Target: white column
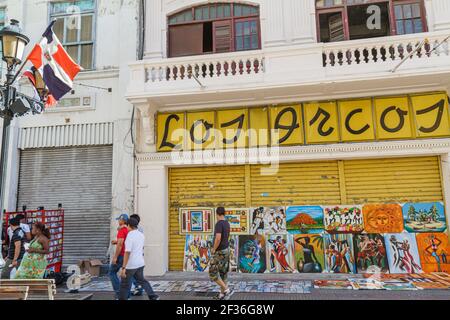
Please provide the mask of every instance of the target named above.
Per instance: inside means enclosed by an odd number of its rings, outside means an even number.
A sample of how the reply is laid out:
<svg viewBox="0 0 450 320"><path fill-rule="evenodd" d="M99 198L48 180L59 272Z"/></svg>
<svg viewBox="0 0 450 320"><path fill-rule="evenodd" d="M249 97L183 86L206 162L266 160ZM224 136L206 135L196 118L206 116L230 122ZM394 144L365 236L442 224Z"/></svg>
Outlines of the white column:
<svg viewBox="0 0 450 320"><path fill-rule="evenodd" d="M441 161L442 181L444 194L444 198L447 224L447 232L450 237L450 230L449 226L450 220L450 154L446 154L441 156Z"/></svg>
<svg viewBox="0 0 450 320"><path fill-rule="evenodd" d="M145 272L146 276L157 276L164 275L168 270L168 232L169 228L168 211L168 204L167 169L163 166L153 166L140 163L138 168L139 174L137 189L138 196L137 201L138 214L140 215L146 239L144 252L146 265Z"/></svg>
<svg viewBox="0 0 450 320"><path fill-rule="evenodd" d="M426 4L427 11L432 10L432 12L427 12L428 16L432 18L432 22L429 21L429 29L433 31L446 30L450 29L450 0L427 0L425 6Z"/></svg>
<svg viewBox="0 0 450 320"><path fill-rule="evenodd" d="M147 59L156 58L162 58L164 50L163 37L163 31L165 24L165 16L162 11L162 0L147 0L146 3L145 14L146 12L145 31L145 56Z"/></svg>

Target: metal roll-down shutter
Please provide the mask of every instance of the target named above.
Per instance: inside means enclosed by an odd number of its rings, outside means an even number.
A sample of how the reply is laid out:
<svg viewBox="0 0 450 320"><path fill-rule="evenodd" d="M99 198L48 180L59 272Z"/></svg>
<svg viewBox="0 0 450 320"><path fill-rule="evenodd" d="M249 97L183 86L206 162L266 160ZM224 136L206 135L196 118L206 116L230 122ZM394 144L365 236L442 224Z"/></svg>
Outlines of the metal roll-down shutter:
<svg viewBox="0 0 450 320"><path fill-rule="evenodd" d="M60 202L65 210L64 249L63 265L68 265L76 263L81 259L94 258L105 260L109 244L111 211L112 177L112 146L94 146L90 147L57 148L47 149L31 149L21 151L21 155L17 206L19 211L25 204L29 210L42 206L48 209L55 209Z"/></svg>

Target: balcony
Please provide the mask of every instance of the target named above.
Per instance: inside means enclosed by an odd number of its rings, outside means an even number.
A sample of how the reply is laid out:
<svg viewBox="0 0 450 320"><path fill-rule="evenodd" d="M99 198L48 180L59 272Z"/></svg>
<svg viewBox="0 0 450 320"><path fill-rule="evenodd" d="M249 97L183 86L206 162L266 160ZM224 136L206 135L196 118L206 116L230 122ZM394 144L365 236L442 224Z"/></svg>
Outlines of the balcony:
<svg viewBox="0 0 450 320"><path fill-rule="evenodd" d="M250 105L357 97L450 89L450 40L448 32L438 32L330 43L319 43L266 49L262 50L155 60L143 60L130 65L131 79L127 94L130 101L137 99L146 99L159 107L180 108L191 106L215 106Z"/></svg>

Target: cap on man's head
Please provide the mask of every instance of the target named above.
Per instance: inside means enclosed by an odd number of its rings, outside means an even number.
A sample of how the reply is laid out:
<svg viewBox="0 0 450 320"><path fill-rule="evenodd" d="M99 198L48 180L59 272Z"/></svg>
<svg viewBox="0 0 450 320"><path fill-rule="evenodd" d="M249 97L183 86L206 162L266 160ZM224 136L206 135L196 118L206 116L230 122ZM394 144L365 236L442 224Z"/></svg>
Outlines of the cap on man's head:
<svg viewBox="0 0 450 320"><path fill-rule="evenodd" d="M130 218L128 221L128 225L133 228L137 228L139 224L139 221L135 218Z"/></svg>
<svg viewBox="0 0 450 320"><path fill-rule="evenodd" d="M124 213L120 214L118 218L115 220L122 220L126 222L130 219L129 218L128 214Z"/></svg>

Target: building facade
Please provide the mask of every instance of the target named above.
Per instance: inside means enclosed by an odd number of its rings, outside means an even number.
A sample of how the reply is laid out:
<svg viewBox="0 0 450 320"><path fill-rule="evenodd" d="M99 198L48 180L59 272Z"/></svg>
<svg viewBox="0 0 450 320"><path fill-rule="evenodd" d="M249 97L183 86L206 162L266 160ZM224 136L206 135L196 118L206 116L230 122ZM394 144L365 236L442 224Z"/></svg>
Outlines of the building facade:
<svg viewBox="0 0 450 320"><path fill-rule="evenodd" d="M443 202L450 213L450 178L449 174L450 130L448 100L450 85L449 37L450 33L450 2L446 0L389 0L383 1L317 0L259 0L247 1L145 0L144 60L131 63L126 98L137 110L135 209L142 217L147 237L145 252L149 274L158 275L183 269L184 238L180 233L179 208L210 207L247 208L263 206L428 202Z"/></svg>
<svg viewBox="0 0 450 320"><path fill-rule="evenodd" d="M50 108L40 115L22 117L13 121L11 135L9 166L7 181L6 209L11 211L43 207L54 210L60 203L65 210L64 265L77 263L79 259L98 258L107 263L107 253L111 235L115 233L116 217L123 212L133 213L134 207L134 151L131 135L133 106L124 98L129 79L128 64L139 57L139 36L138 31L141 20L139 1L83 0L71 1L1 0L0 7L1 24L6 24L12 19L20 20L24 33L31 39L27 52L38 42L50 21L56 19L54 30L67 51L84 69L76 78L73 91L64 97L56 107ZM25 92L31 88L23 80L18 83Z"/></svg>

